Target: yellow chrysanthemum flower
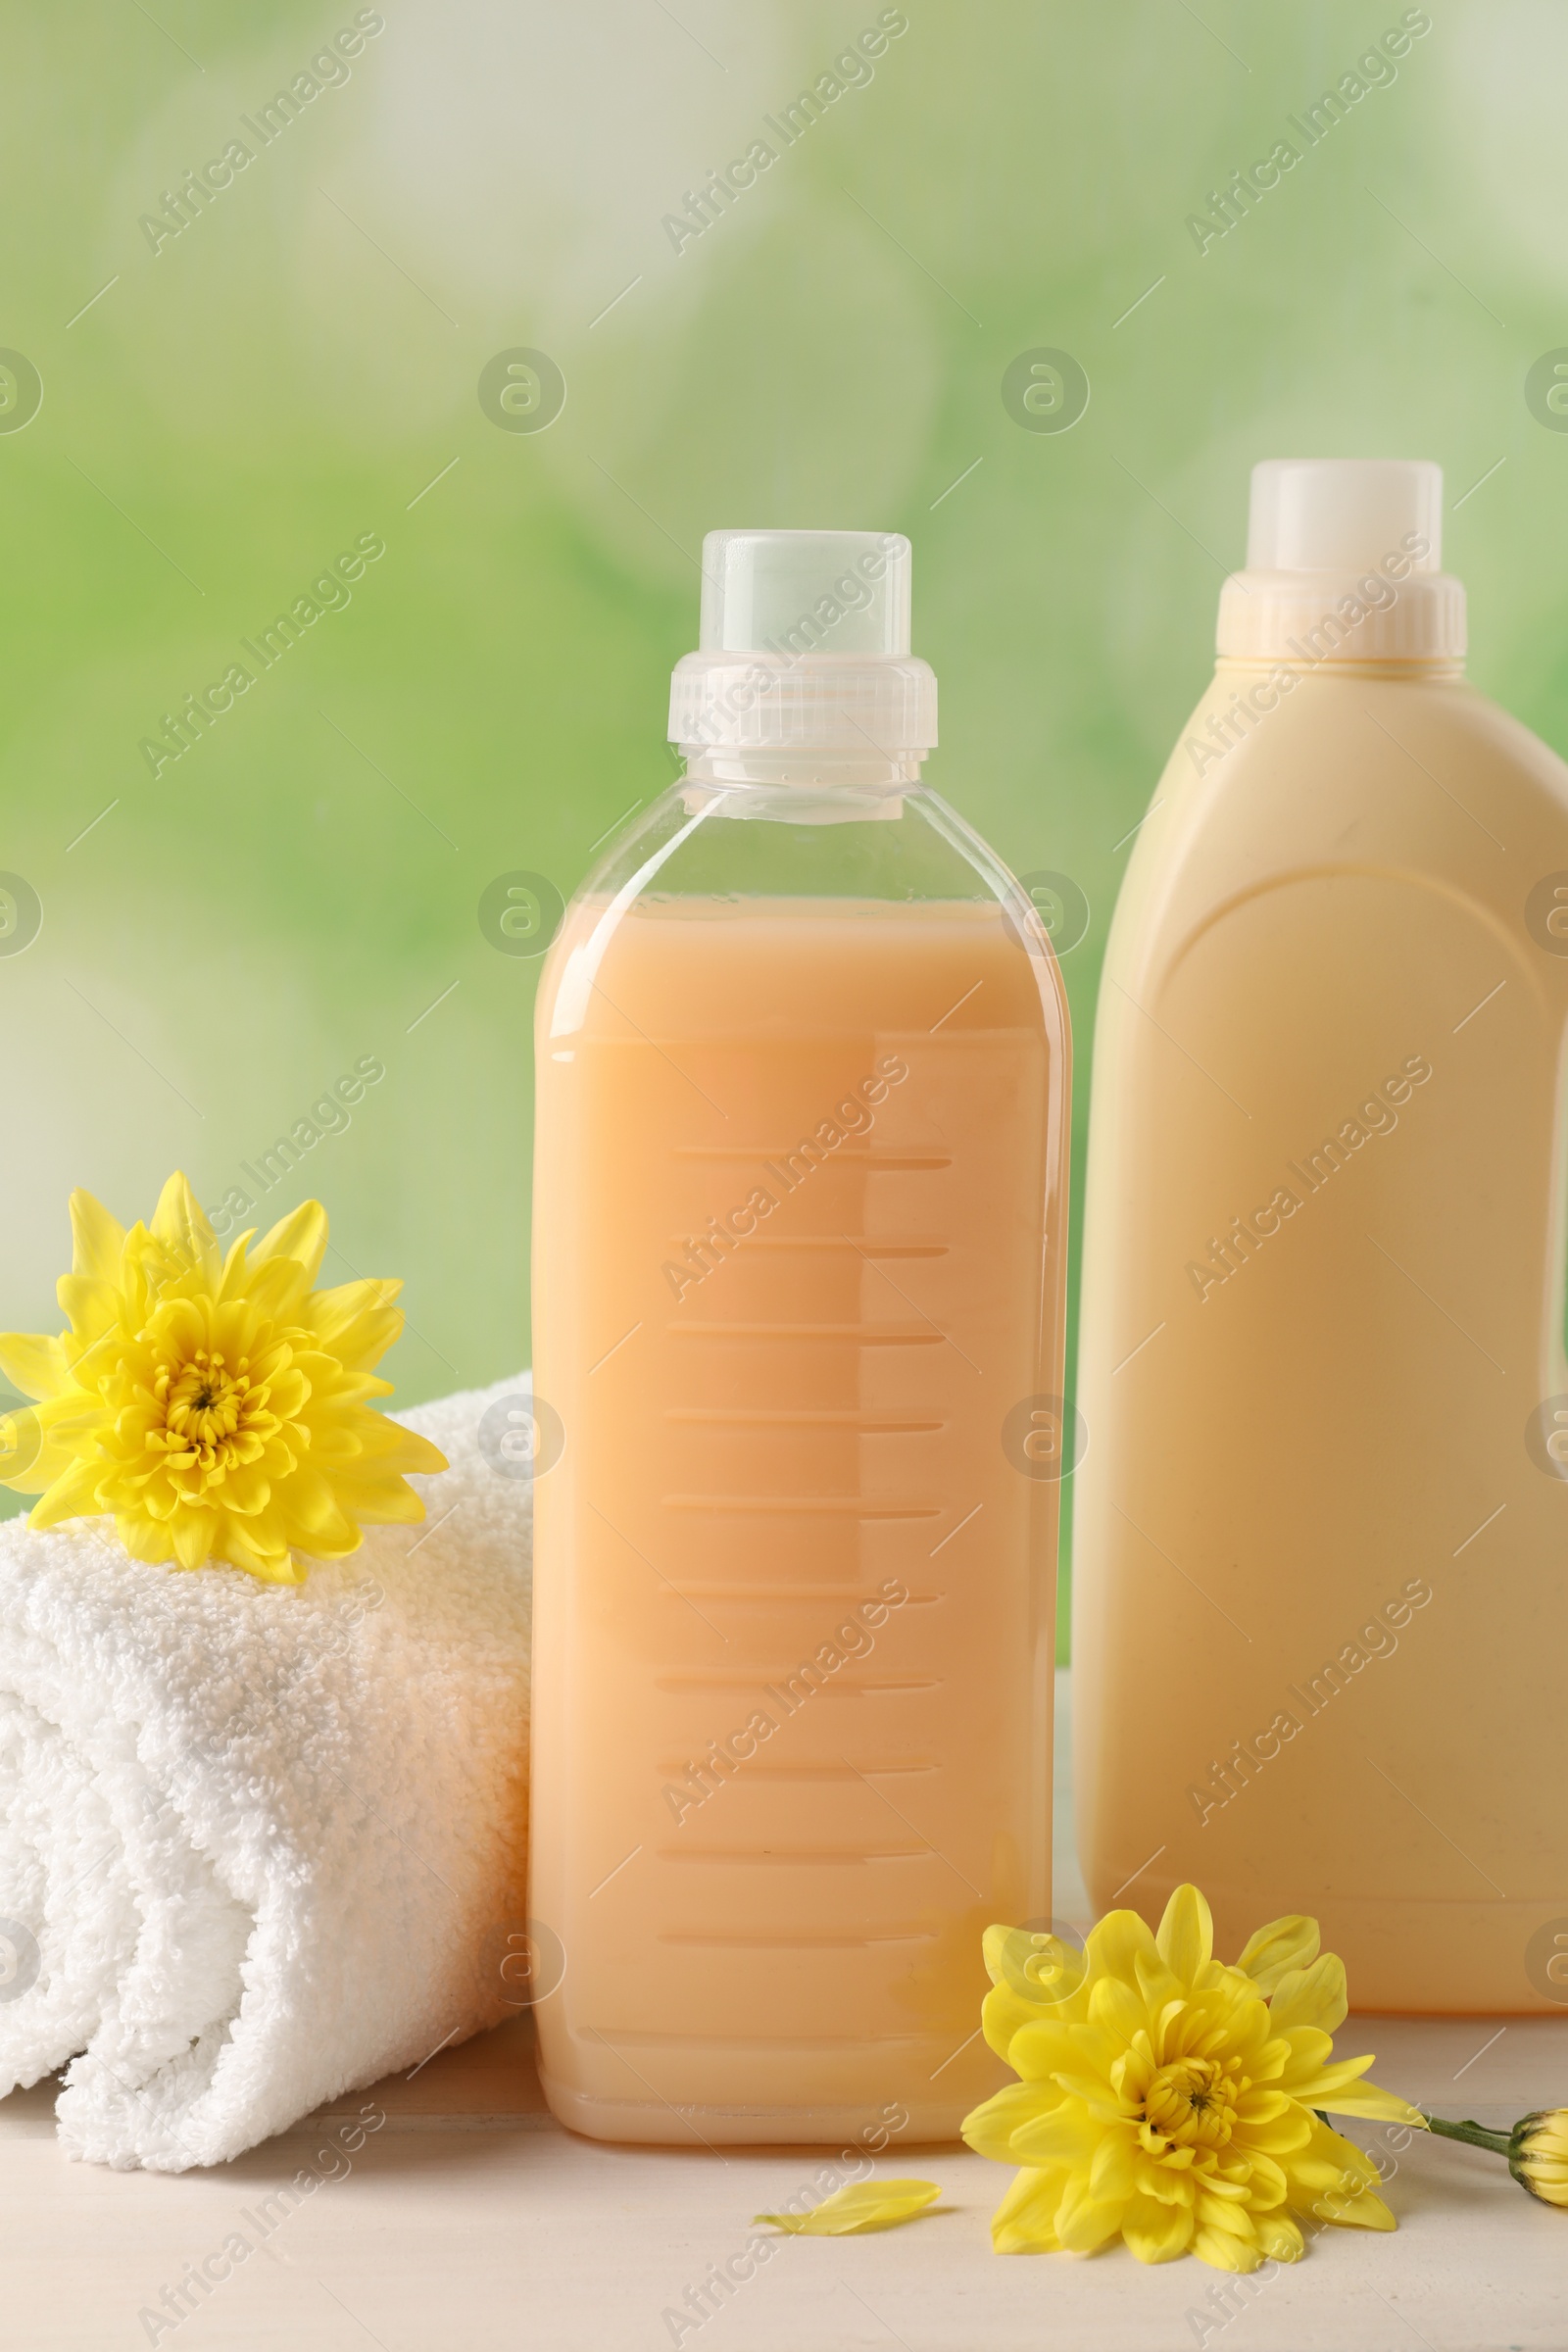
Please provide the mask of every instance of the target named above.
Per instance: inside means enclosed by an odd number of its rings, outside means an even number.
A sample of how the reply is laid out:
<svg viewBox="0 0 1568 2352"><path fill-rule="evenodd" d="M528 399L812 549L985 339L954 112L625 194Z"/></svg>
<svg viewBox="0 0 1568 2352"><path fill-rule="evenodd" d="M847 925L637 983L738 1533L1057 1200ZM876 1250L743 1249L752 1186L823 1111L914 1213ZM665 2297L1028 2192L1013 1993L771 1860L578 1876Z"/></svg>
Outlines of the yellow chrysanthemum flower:
<svg viewBox="0 0 1568 2352"><path fill-rule="evenodd" d="M446 1469L445 1457L424 1439L389 1421L367 1401L392 1392L371 1370L402 1329L398 1281L363 1280L321 1293L313 1288L327 1241L327 1216L318 1201L304 1202L251 1250L248 1232L223 1254L182 1173L166 1183L151 1224L125 1231L89 1193L71 1196L74 1260L57 1293L71 1327L58 1337L0 1334L0 1369L37 1407L12 1419L11 1467L0 1482L41 1497L28 1516L33 1529L112 1512L121 1543L137 1559L188 1568L222 1560L270 1582L303 1582L294 1549L322 1560L344 1557L362 1543L359 1521L417 1522L425 1510L402 1474ZM31 1425L19 1447L17 1423Z"/></svg>
<svg viewBox="0 0 1568 2352"><path fill-rule="evenodd" d="M1368 2157L1322 2122L1315 2109L1422 2126L1426 2118L1407 2102L1360 2080L1372 2057L1333 2062L1332 2034L1348 2013L1345 1968L1335 1955L1318 1956L1319 1928L1307 1917L1285 1918L1255 1934L1234 1967L1214 1960L1211 1913L1198 1888L1185 1885L1172 1895L1156 1936L1133 1911L1112 1912L1094 1929L1081 1955L1057 1938L996 1926L984 1938L994 1987L982 2007L986 2038L1022 2079L974 2111L963 2123L964 2139L981 2153L1023 2167L992 2224L997 2251L1094 2250L1120 2236L1142 2262L1162 2262L1191 2251L1220 2270L1249 2273L1266 2258L1294 2262L1304 2242L1292 2209L1337 2223L1392 2230L1396 2220L1373 2190L1378 2176Z"/></svg>

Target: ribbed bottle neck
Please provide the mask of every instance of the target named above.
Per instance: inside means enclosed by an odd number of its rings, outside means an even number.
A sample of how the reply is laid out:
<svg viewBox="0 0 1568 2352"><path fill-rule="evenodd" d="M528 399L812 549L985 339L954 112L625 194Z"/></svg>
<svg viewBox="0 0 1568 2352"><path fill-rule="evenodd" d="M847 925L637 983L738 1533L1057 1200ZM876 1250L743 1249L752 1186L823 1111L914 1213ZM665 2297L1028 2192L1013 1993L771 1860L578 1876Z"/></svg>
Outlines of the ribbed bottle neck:
<svg viewBox="0 0 1568 2352"><path fill-rule="evenodd" d="M826 749L854 754L869 748L892 757L923 757L937 742L937 682L927 663L913 657L836 656L820 652L786 655L705 650L682 657L672 676L668 735L673 743L720 753L787 752L795 755Z"/></svg>
<svg viewBox="0 0 1568 2352"><path fill-rule="evenodd" d="M1215 646L1221 659L1272 662L1302 668L1398 664L1438 665L1447 669L1462 662L1466 649L1466 613L1464 585L1449 574L1406 569L1401 573L1386 565L1359 573L1245 570L1228 577L1221 592Z"/></svg>

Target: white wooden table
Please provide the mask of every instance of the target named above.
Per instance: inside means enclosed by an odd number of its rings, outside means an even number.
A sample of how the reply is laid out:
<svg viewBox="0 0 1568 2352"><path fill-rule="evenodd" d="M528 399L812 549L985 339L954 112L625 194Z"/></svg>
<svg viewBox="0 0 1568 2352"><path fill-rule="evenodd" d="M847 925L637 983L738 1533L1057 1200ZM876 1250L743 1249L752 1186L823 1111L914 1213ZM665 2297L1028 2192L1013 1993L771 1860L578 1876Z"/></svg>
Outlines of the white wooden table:
<svg viewBox="0 0 1568 2352"><path fill-rule="evenodd" d="M779 2205L808 2183L815 2160L808 2151L651 2152L598 2147L557 2128L539 2095L526 2018L351 2099L225 2168L172 2178L71 2164L55 2142L50 2084L0 2104L0 2214L6 2340L31 2352L103 2352L138 2345L398 2352L656 2352L677 2340L664 2313L752 2237L751 2215ZM944 2207L906 2229L855 2240L791 2240L704 2324L678 2335L701 2352L1165 2352L1201 2343L1231 2352L1410 2352L1423 2343L1437 2352L1561 2352L1568 2343L1568 2220L1514 2187L1499 2159L1416 2138L1384 2193L1400 2220L1396 2235L1328 2230L1299 2264L1250 2290L1191 2260L1146 2271L1121 2249L1092 2259L995 2257L987 2223L1010 2174L961 2148L889 2150L878 2169L940 2180ZM1439 2111L1506 2124L1530 2106L1568 2102L1568 2016L1562 2021L1350 2021L1340 2046L1378 2051L1377 2079ZM141 2318L204 2261L220 2277L174 2326ZM1083 1892L1066 1843L1056 1886L1061 1915L1082 1916ZM387 2120L356 2149L354 2120L369 2104ZM291 2205L283 2190L305 2167L320 2181ZM256 2248L241 2262L221 2252L236 2232Z"/></svg>

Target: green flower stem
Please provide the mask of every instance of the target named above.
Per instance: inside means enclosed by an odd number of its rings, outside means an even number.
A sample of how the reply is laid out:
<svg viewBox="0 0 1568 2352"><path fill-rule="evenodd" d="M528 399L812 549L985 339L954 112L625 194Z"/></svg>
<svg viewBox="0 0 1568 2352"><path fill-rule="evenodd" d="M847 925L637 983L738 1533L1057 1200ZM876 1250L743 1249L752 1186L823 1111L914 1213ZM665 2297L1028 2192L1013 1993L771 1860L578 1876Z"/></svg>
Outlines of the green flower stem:
<svg viewBox="0 0 1568 2352"><path fill-rule="evenodd" d="M1511 2151L1512 2137L1510 2131L1499 2132L1483 2127L1473 2121L1453 2122L1429 2114L1426 2119L1429 2129L1437 2134L1506 2156Z"/></svg>

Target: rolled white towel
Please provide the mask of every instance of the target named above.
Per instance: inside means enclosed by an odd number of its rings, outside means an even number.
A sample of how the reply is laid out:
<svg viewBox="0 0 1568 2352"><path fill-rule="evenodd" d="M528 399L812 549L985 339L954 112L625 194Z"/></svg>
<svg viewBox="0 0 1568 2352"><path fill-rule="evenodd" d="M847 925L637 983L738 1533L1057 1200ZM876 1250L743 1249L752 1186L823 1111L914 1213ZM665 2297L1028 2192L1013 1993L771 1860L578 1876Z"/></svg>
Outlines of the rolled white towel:
<svg viewBox="0 0 1568 2352"><path fill-rule="evenodd" d="M532 1487L508 1427L527 1381L513 1380L395 1415L441 1446L452 1467L412 1481L427 1504L423 1525L368 1528L359 1552L293 1587L264 1584L230 1567L190 1571L137 1563L82 1525L36 1535L20 1518L0 1525L0 2096L72 2061L57 2107L61 2140L74 2158L173 2172L229 2159L319 2105L493 2024L516 2006L524 1906Z"/></svg>

